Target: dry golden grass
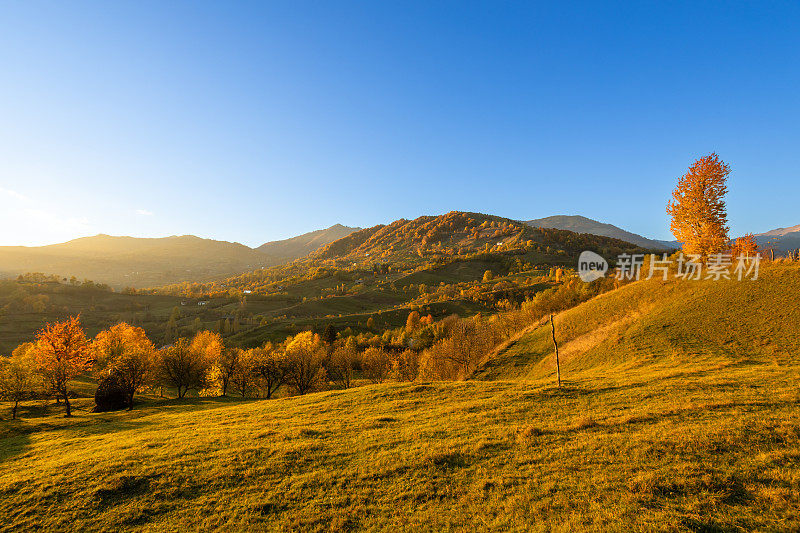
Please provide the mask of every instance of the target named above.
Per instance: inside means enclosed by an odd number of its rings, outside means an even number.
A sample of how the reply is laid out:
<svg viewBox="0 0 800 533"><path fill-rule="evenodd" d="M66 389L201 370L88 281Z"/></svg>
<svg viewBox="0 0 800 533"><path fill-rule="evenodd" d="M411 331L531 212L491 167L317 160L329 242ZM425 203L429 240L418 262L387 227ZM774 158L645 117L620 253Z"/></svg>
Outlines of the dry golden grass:
<svg viewBox="0 0 800 533"><path fill-rule="evenodd" d="M42 417L29 405L23 421L2 423L0 478L0 516L6 530L95 530L100 529L173 530L177 523L188 529L267 530L415 529L612 530L736 529L795 530L800 526L800 420L796 368L749 364L677 379L637 377L626 385L606 387L600 380L558 389L530 383L484 382L385 384L269 401L197 400L148 404L131 413L93 414L81 410L74 420L64 420L52 406Z"/></svg>

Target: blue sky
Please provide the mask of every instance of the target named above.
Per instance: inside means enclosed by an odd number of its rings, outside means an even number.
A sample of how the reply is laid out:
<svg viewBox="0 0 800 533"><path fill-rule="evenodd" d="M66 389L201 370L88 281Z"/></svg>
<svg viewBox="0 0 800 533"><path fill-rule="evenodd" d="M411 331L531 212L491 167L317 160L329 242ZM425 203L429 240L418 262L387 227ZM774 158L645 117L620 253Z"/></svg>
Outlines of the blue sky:
<svg viewBox="0 0 800 533"><path fill-rule="evenodd" d="M255 245L336 224L364 226L454 210L480 211L518 219L577 213L655 238L670 238L665 207L677 179L696 158L715 150L732 168L728 206L733 235L798 224L800 149L800 4L795 2L633 3L404 2L23 2L0 4L0 244L44 244L97 233L143 236L191 234Z"/></svg>

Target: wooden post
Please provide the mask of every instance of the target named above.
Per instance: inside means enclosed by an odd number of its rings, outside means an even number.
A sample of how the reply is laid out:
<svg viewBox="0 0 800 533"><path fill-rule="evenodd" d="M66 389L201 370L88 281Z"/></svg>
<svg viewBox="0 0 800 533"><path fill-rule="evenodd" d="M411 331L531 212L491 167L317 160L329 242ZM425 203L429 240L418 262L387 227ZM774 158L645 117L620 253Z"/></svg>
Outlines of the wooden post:
<svg viewBox="0 0 800 533"><path fill-rule="evenodd" d="M555 335L555 330L554 326L553 313L550 314L550 319L552 335L555 351L557 369L557 373L558 387L561 388L560 364L559 360L558 347Z"/></svg>

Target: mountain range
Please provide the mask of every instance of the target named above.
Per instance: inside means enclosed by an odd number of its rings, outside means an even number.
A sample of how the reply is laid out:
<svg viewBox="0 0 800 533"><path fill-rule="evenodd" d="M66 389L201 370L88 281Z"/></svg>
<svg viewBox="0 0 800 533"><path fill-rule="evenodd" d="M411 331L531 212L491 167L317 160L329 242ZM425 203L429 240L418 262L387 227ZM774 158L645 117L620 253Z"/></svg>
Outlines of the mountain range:
<svg viewBox="0 0 800 533"><path fill-rule="evenodd" d="M80 238L59 244L36 247L12 246L0 247L0 276L9 277L28 272L36 272L96 281L116 288L133 287L137 288L191 281L211 279L289 262L305 255L358 229L337 225L284 240L269 242L254 249L239 243L206 239L190 235L155 238L140 238L104 235Z"/></svg>
<svg viewBox="0 0 800 533"><path fill-rule="evenodd" d="M421 217L412 221L401 219L390 224L365 229L336 225L287 239L268 242L254 249L239 243L206 239L190 235L155 238L140 238L104 235L74 239L65 243L36 247L12 246L0 247L0 277L9 277L28 272L36 272L96 281L116 288L133 287L140 288L194 281L206 281L287 263L312 254L323 258L364 256L395 255L402 250L404 256L441 251L443 246L456 254L466 250L474 252L477 246L488 249L509 238L527 238L516 224L534 228L544 228L612 238L650 250L672 250L681 247L677 242L650 239L615 226L577 215L560 215L530 220L523 223L494 217L490 220L482 218L490 227L473 227L473 222L486 215L454 212L444 224L436 217ZM800 248L800 224L755 235L758 245L782 253ZM492 225L506 228L502 232ZM457 215L467 216L462 221Z"/></svg>

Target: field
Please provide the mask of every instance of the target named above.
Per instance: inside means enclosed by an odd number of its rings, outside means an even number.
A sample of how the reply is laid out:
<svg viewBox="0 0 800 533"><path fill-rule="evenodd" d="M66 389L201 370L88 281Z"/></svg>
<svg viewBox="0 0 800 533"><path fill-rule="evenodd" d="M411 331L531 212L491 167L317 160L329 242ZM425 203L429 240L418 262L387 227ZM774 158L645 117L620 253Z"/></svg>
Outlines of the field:
<svg viewBox="0 0 800 533"><path fill-rule="evenodd" d="M462 382L388 383L272 400L196 399L180 401L151 398L131 413L95 414L80 409L73 420L65 420L55 404L26 403L21 421L0 423L0 513L5 530L172 530L178 522L186 529L259 530L593 530L796 531L800 526L800 366L794 287L800 286L800 271L777 265L763 272L758 282L638 282L598 297L558 316L555 325L562 342L564 386L555 387L549 329L535 326L485 363L474 380Z"/></svg>

